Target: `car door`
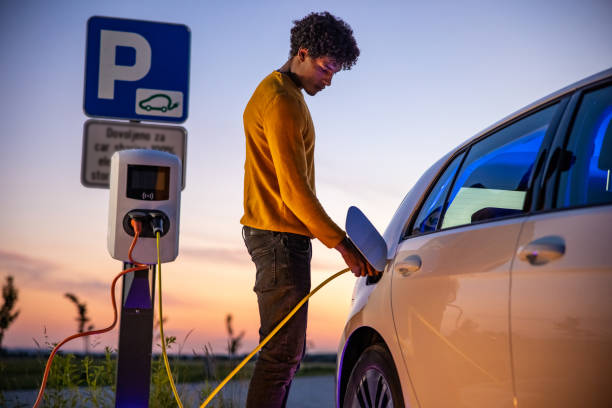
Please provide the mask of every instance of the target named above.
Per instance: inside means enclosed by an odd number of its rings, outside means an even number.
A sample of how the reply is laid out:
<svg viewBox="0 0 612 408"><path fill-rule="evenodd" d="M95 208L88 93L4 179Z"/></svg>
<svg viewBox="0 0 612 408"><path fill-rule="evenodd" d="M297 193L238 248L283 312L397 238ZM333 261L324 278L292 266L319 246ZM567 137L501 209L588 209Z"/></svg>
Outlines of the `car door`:
<svg viewBox="0 0 612 408"><path fill-rule="evenodd" d="M457 154L443 172L423 202L418 214L399 246L393 262L391 303L396 330L406 366L422 407L481 407L511 406L513 399L509 330L510 270L523 220L527 196L536 158L549 135L548 131L559 105L553 104L481 139Z"/></svg>
<svg viewBox="0 0 612 408"><path fill-rule="evenodd" d="M546 195L553 198L550 205L541 213L528 218L521 233L512 273L511 314L513 360L516 383L516 395L520 407L609 407L612 400L612 188L610 177L612 166L612 85L609 84L573 97L579 102L576 116L567 122L571 124L568 139L560 143L558 156L567 159L554 161L556 172L548 172L558 188L546 190Z"/></svg>

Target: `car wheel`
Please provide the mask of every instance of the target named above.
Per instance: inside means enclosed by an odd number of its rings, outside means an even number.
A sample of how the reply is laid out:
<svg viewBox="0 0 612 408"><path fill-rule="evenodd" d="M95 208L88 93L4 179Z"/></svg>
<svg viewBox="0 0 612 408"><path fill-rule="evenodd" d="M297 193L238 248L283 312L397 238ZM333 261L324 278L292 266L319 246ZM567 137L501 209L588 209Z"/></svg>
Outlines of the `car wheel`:
<svg viewBox="0 0 612 408"><path fill-rule="evenodd" d="M361 355L350 375L344 400L343 407L352 408L364 408L368 407L385 408L385 407L404 408L400 382L391 355L384 345L376 344L367 348Z"/></svg>

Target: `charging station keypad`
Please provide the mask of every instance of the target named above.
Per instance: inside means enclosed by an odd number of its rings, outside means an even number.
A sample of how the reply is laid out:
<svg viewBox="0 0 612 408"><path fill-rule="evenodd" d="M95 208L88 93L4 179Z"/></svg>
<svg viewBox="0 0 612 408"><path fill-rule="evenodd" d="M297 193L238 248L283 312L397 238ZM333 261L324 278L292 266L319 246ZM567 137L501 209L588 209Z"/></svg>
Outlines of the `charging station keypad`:
<svg viewBox="0 0 612 408"><path fill-rule="evenodd" d="M127 165L127 174L126 197L140 200L155 201L168 200L169 196L170 172L170 168L163 166L137 165Z"/></svg>

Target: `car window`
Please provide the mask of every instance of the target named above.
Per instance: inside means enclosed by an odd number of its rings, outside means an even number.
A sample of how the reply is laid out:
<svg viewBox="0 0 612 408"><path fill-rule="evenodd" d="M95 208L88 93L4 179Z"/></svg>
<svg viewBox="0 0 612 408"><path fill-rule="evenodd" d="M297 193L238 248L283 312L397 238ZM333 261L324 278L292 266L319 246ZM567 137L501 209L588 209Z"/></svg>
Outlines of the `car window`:
<svg viewBox="0 0 612 408"><path fill-rule="evenodd" d="M456 157L446 169L433 188L430 192L421 209L413 225L411 235L420 234L436 230L442 212L442 208L448 194L451 185L458 168L465 154L462 153Z"/></svg>
<svg viewBox="0 0 612 408"><path fill-rule="evenodd" d="M529 182L536 158L544 137L558 105L553 105L508 126L473 145L464 162L452 190L442 221L442 229L522 213Z"/></svg>
<svg viewBox="0 0 612 408"><path fill-rule="evenodd" d="M611 178L612 162L612 86L585 93L579 108L565 150L571 153L566 164L567 169L561 171L557 199L557 208L607 203L612 203L612 182Z"/></svg>

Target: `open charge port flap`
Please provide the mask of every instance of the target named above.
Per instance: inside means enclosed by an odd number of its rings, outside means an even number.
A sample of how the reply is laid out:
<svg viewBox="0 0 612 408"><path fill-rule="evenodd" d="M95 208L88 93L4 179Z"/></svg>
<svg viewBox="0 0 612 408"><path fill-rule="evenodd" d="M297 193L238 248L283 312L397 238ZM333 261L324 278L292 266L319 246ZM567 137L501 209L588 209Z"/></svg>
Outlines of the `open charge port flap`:
<svg viewBox="0 0 612 408"><path fill-rule="evenodd" d="M134 230L131 225L131 219L130 214L135 213L141 213L146 214L146 219L137 218L141 221L142 227L140 237L155 238L155 233L153 232L152 221L152 215L160 216L163 223L163 230L160 236L162 237L166 235L170 228L170 219L166 214L159 210L143 209L134 209L125 214L123 221L123 228L126 233L131 236L134 236Z"/></svg>

